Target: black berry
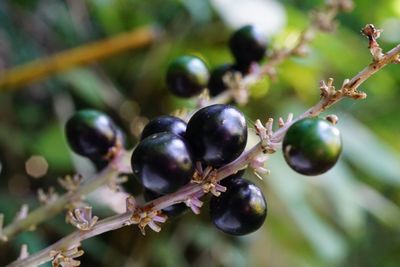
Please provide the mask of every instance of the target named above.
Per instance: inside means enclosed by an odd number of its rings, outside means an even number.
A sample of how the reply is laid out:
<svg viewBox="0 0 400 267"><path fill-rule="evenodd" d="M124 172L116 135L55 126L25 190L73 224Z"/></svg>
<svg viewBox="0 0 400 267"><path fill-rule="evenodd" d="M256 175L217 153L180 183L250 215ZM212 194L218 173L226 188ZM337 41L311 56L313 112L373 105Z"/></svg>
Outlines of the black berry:
<svg viewBox="0 0 400 267"><path fill-rule="evenodd" d="M76 153L94 160L103 159L109 154L110 150L117 145L118 136L117 129L112 120L106 115L98 111L92 110L82 110L75 113L66 123L65 130L67 140L72 150Z"/></svg>
<svg viewBox="0 0 400 267"><path fill-rule="evenodd" d="M247 139L247 127L245 117L238 109L228 105L216 104L201 109L195 113L189 121L187 126L186 137L192 148L196 159L203 162L203 164L218 167L228 163L236 159L243 151L246 145Z"/></svg>
<svg viewBox="0 0 400 267"><path fill-rule="evenodd" d="M169 116L167 115L165 116L160 116L150 121L144 128L141 135L141 140L155 133L166 132L168 132L173 133L182 137L184 137L187 125L186 122L179 118L173 116Z"/></svg>
<svg viewBox="0 0 400 267"><path fill-rule="evenodd" d="M229 46L234 57L238 65L245 66L249 66L253 62L259 62L264 56L266 52L267 46L267 42L264 37L256 27L251 25L247 25L235 31L229 41Z"/></svg>
<svg viewBox="0 0 400 267"><path fill-rule="evenodd" d="M342 151L342 144L340 132L334 125L324 119L316 118L305 118L294 123L288 130L284 138L282 146L285 160L292 169L301 174L308 175L318 175L327 171L333 167L337 161Z"/></svg>
<svg viewBox="0 0 400 267"><path fill-rule="evenodd" d="M162 210L164 213L170 217L176 216L179 215L188 210L188 209L185 203L177 203ZM144 189L143 196L146 202L147 201L151 201L164 195L160 194L159 194L147 189Z"/></svg>
<svg viewBox="0 0 400 267"><path fill-rule="evenodd" d="M230 72L234 71L233 66L230 64L225 64L217 67L211 71L210 77L208 83L208 87L210 94L210 96L215 96L221 93L227 89L226 83L223 80L224 76L229 72Z"/></svg>
<svg viewBox="0 0 400 267"><path fill-rule="evenodd" d="M170 64L168 68L166 77L167 85L171 92L176 95L182 97L189 97L194 96L200 93L205 88L206 88L209 77L209 73L208 69L206 65L200 58L193 56L182 56L177 58L172 62Z"/></svg>
<svg viewBox="0 0 400 267"><path fill-rule="evenodd" d="M160 194L165 194L173 192L189 182L194 172L194 165L192 159L192 155L188 145L182 137L168 132L164 132L151 135L140 142L132 154L131 163L133 172L139 179L145 188Z"/></svg>
<svg viewBox="0 0 400 267"><path fill-rule="evenodd" d="M223 193L218 197L212 196L210 203L210 212L211 218L215 226L222 231L228 234L235 235L243 235L251 233L259 229L263 224L267 215L267 203L261 190L254 184L237 176L228 180L224 179L221 184L227 187L227 191Z"/></svg>

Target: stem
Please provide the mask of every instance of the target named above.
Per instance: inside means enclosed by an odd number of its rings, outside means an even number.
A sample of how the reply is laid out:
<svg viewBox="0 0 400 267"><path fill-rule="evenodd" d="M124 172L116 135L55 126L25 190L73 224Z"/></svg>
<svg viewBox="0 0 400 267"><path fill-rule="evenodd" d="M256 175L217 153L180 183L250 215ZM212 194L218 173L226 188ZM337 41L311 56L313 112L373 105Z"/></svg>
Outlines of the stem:
<svg viewBox="0 0 400 267"><path fill-rule="evenodd" d="M338 90L333 92L329 95L323 97L317 104L306 111L293 121L286 124L274 133L270 139L269 147L275 149L277 144L281 142L286 131L294 122L302 118L318 115L345 97L351 97L355 98L360 94L356 90L361 84L378 71L388 64L396 61L400 52L400 45L397 46L391 50L378 61L371 64L360 72L350 80L344 83L342 87ZM125 226L131 224L132 212L128 211L122 214L113 216L99 221L94 227L87 231L76 231L43 250L24 259L15 261L7 266L10 267L16 267L35 266L51 260L50 251L61 251L79 245L81 241L108 231L111 231ZM184 202L193 195L203 190L202 184L188 184L176 192L159 198L145 204L145 206L153 210L159 210L169 206L180 202ZM239 158L217 170L216 178L217 182L243 168L256 156L261 154L264 149L260 142L252 148L242 154ZM328 85L331 86L332 79Z"/></svg>
<svg viewBox="0 0 400 267"><path fill-rule="evenodd" d="M60 52L50 57L39 59L33 61L6 71L0 74L0 90L10 89L25 86L43 79L47 77L75 67L79 65L83 65L106 58L131 49L137 49L153 43L157 37L156 31L150 27L143 27L133 31L95 42L80 46L66 51Z"/></svg>
<svg viewBox="0 0 400 267"><path fill-rule="evenodd" d="M277 49L271 53L266 58L266 63L260 67L252 69L250 74L244 76L241 82L241 89L248 91L249 86L253 84L265 75L268 75L273 78L276 74L276 67L289 58L293 56L304 56L308 44L316 37L317 33L321 31L323 32L332 31L335 27L334 21L337 15L341 11L350 11L352 4L352 0L334 0L329 3L326 0L326 4L319 10L314 10L311 12L313 19L309 26L301 33L295 44L292 48L288 49L287 48ZM231 84L227 84L228 89L218 95L207 101L201 102L201 106L208 106L214 104L229 103L235 96L235 89ZM242 104L246 103L247 99L240 101L236 101L237 103ZM185 117L189 117L196 111L194 111Z"/></svg>
<svg viewBox="0 0 400 267"><path fill-rule="evenodd" d="M61 211L66 208L67 204L74 199L79 199L80 197L89 193L104 185L119 174L119 171L110 163L109 166L101 172L94 177L91 178L87 183L80 186L78 190L71 194L71 192L68 192L56 199L56 200L38 208L29 214L24 218L20 220L16 220L7 226L3 229L2 234L8 241L18 233L37 225L50 218L56 215Z"/></svg>

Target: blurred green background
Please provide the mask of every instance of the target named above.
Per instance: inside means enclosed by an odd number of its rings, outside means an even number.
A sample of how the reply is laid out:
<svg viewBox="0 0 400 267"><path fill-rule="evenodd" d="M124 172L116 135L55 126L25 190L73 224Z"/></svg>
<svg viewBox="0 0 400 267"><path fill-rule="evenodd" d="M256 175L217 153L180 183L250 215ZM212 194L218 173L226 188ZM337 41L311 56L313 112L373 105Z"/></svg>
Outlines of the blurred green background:
<svg viewBox="0 0 400 267"><path fill-rule="evenodd" d="M63 137L63 123L77 108L97 108L110 114L125 131L129 144L137 142L138 129L147 119L185 107L193 107L196 101L177 99L166 90L164 76L167 64L173 57L186 53L201 55L210 67L233 61L226 44L231 32L242 24L255 22L268 33L273 47L290 47L309 22L308 11L324 3L316 0L249 1L231 0L146 0L1 0L0 5L0 74L5 70L49 55L144 26L156 27L163 34L156 41L142 48L128 51L89 65L73 69L18 89L0 92L0 212L5 214L6 224L10 222L22 203L28 203L32 209L39 204L35 195L38 188L57 187L56 177L77 172L89 175L95 171L90 162L71 153ZM264 227L254 234L239 238L227 236L215 229L209 220L207 204L199 217L189 213L168 221L160 234L150 232L143 237L136 227L126 227L83 242L82 266L300 266L308 267L331 266L396 267L400 261L400 106L400 67L392 64L369 80L360 88L368 93L368 99L360 101L344 100L326 113L337 113L344 141L344 151L339 163L327 174L316 177L301 177L286 166L280 153L274 154L266 164L272 173L260 181L249 171L245 176L262 187L269 203L269 214ZM318 80L334 77L338 87L345 78L350 78L371 62L366 39L358 33L365 24L372 23L385 30L380 40L381 45L386 51L400 42L400 0L372 1L356 0L354 12L339 15L339 29L332 34L322 33L310 44L310 54L303 58L291 58L278 67L278 78L275 83L267 79L252 89L250 103L242 108L250 123L259 118L286 116L289 111L297 115L319 99ZM18 235L12 242L0 245L0 267L17 258L21 244L26 243L30 252L38 251L74 230L64 222L64 214L49 219L35 230ZM109 205L96 203L97 199L92 196L89 200L94 207L94 213L102 218L113 213ZM140 192L133 180L124 187L129 192ZM253 137L250 143L258 141Z"/></svg>

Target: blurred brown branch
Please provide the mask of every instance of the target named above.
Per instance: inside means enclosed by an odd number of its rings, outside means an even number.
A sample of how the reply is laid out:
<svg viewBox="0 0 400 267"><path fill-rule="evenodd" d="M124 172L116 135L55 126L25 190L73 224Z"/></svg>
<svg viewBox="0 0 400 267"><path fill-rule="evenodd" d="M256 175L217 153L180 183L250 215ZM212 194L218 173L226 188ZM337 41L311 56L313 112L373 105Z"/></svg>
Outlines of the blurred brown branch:
<svg viewBox="0 0 400 267"><path fill-rule="evenodd" d="M135 30L105 39L97 41L68 50L60 52L52 56L45 58L41 58L6 71L0 74L0 90L15 89L44 79L52 75L62 72L80 65L84 65L93 62L130 50L137 49L148 45L154 42L157 37L157 32L153 27L145 26Z"/></svg>

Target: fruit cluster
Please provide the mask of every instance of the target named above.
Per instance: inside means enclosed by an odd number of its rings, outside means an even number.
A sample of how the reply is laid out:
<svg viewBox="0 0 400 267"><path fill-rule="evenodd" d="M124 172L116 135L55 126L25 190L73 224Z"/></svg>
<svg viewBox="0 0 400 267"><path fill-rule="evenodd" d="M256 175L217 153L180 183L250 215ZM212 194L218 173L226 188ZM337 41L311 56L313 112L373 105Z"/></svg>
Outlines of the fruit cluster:
<svg viewBox="0 0 400 267"><path fill-rule="evenodd" d="M206 167L217 169L237 159L243 152L246 146L248 131L246 120L242 112L232 105L216 104L201 108L186 122L174 116L161 116L153 119L143 129L140 141L133 151L131 159L132 172L143 186L145 200L150 201L161 196L175 192L192 181L193 177ZM171 91L179 96L188 97L199 93L208 85L212 96L226 89L222 79L226 71L239 70L245 73L253 62L259 62L266 52L266 42L262 40L254 27L245 26L234 33L230 40L229 44L236 61L234 65L221 68L212 73L210 78L206 65L198 57L182 56L172 62L167 72L167 84ZM289 166L297 172L306 175L317 175L326 172L337 162L342 147L340 134L337 128L327 120L319 118L305 118L292 124L287 131L282 144L284 157ZM265 220L267 213L267 204L261 189L243 178L243 170L224 179L220 184L227 190L219 196L213 196L210 202L210 212L211 218L216 227L226 233L234 235L244 235L259 229ZM121 140L118 128L107 115L91 110L84 110L76 113L66 124L66 135L71 148L77 153L93 160L112 160L120 146ZM186 210L184 203L179 203L162 210L168 215L173 216Z"/></svg>
<svg viewBox="0 0 400 267"><path fill-rule="evenodd" d="M261 33L259 29L251 25L247 25L236 31L231 37L229 41L229 47L235 60L234 64L225 64L218 66L209 73L209 71L205 63L199 57L188 55L180 56L170 63L167 71L166 80L168 87L173 94L180 97L191 97L200 94L206 88L208 88L210 96L215 96L226 90L227 86L222 78L229 72L239 72L243 75L248 74L253 63L259 62L263 59L267 49L267 42Z"/></svg>

